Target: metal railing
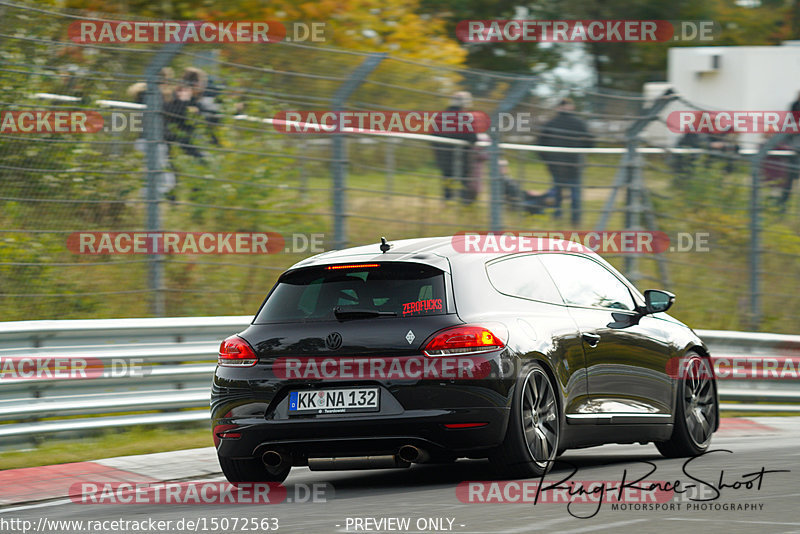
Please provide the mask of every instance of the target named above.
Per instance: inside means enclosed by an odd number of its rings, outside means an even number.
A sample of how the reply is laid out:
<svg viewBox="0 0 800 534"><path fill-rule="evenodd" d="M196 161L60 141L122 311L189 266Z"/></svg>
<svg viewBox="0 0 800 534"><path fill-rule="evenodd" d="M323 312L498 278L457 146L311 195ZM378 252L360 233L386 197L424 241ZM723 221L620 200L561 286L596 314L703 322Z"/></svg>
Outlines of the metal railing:
<svg viewBox="0 0 800 534"><path fill-rule="evenodd" d="M207 421L211 380L215 366L215 358L220 340L245 328L251 321L251 316L131 319L0 322L0 360L6 361L15 357L74 358L97 362L104 372L94 377L68 379L48 378L8 378L5 373L0 381L0 438L18 440L59 432L80 432L103 428ZM800 412L800 388L783 380L778 388L775 380L732 380L719 383L723 409L747 412ZM705 340L715 359L737 357L800 354L800 336L708 330L701 330L697 333ZM118 363L130 367L113 372ZM135 363L137 372L130 372Z"/></svg>

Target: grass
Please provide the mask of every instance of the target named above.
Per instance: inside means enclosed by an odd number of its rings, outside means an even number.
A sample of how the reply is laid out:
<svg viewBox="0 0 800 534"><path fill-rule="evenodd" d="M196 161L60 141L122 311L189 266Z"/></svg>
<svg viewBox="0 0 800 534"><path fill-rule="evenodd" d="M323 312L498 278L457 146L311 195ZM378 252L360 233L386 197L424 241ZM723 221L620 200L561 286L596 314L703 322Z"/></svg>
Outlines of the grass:
<svg viewBox="0 0 800 534"><path fill-rule="evenodd" d="M108 431L96 436L72 440L46 440L33 449L0 452L0 470L95 460L102 458L162 452L212 446L213 444L210 430L204 427L200 428L195 425L169 429L157 427L137 427L115 432Z"/></svg>
<svg viewBox="0 0 800 534"><path fill-rule="evenodd" d="M754 411L738 411L734 409L726 409L723 405L720 408L720 417L735 418L741 417L741 418L764 417L799 417L800 413L793 411L778 412L772 411L766 411L762 412Z"/></svg>

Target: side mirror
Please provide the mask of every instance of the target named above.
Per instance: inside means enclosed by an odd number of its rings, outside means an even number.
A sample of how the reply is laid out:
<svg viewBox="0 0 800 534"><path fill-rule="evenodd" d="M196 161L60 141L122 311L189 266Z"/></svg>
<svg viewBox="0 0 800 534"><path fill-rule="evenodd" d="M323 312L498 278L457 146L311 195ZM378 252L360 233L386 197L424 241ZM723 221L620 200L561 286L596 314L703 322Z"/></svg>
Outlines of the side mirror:
<svg viewBox="0 0 800 534"><path fill-rule="evenodd" d="M645 303L646 303L644 313L649 314L664 312L670 308L674 302L675 298L674 294L661 290L651 290L653 289L644 291Z"/></svg>

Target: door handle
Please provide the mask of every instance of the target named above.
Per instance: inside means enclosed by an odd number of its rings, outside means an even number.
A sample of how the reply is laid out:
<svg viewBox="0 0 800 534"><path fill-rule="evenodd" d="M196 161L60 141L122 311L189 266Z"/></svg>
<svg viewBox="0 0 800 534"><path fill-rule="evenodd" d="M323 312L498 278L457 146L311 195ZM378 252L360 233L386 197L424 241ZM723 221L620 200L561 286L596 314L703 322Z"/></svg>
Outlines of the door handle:
<svg viewBox="0 0 800 534"><path fill-rule="evenodd" d="M592 333L583 333L582 336L583 340L591 347L596 347L600 341L600 335Z"/></svg>

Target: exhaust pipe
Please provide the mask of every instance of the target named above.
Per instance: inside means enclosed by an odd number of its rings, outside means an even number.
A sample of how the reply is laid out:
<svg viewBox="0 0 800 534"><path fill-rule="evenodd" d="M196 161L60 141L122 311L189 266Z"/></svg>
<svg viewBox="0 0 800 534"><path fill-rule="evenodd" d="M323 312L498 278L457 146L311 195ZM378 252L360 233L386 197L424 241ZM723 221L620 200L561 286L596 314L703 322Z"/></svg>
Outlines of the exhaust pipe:
<svg viewBox="0 0 800 534"><path fill-rule="evenodd" d="M280 452L273 450L268 450L262 454L262 461L269 472L274 473L278 473L288 465L291 465L291 458Z"/></svg>
<svg viewBox="0 0 800 534"><path fill-rule="evenodd" d="M430 459L430 455L424 450L412 445L403 445L398 452L398 457L405 462L412 463L422 463L426 462Z"/></svg>

